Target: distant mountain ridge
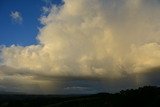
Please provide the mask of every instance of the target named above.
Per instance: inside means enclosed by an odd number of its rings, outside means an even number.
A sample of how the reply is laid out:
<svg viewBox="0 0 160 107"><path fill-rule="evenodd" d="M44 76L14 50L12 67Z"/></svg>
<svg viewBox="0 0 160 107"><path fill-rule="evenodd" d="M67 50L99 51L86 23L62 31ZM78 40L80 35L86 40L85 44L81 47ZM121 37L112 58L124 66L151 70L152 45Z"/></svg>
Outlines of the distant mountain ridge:
<svg viewBox="0 0 160 107"><path fill-rule="evenodd" d="M90 95L46 95L32 95L6 94L1 94L0 97L0 107L160 107L160 87L154 86L144 86L146 87L141 87L137 89L131 89L123 90L118 93L113 94L109 93L101 93Z"/></svg>
<svg viewBox="0 0 160 107"><path fill-rule="evenodd" d="M26 93L20 92L14 92L4 91L0 91L0 95L6 95L11 94L18 95L19 94L24 95Z"/></svg>

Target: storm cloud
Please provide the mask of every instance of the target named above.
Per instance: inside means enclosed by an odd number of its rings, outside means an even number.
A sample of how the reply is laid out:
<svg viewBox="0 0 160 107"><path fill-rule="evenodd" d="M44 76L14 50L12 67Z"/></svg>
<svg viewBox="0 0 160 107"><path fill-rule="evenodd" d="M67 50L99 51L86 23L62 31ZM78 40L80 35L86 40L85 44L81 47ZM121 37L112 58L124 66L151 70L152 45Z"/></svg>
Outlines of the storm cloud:
<svg viewBox="0 0 160 107"><path fill-rule="evenodd" d="M9 87L10 85L18 87L21 91L33 93L34 92L40 92L43 90L44 93L68 93L72 92L79 93L85 92L86 93L93 93L103 91L116 91L121 89L137 87L143 85L159 85L160 79L157 77L155 81L153 74L160 76L158 68L160 65L160 43L159 45L160 37L160 1L158 0L64 0L62 5L57 6L53 5L48 14L40 17L40 21L44 25L40 30L37 39L40 42L36 45L24 46L19 46L13 45L9 47L1 46L0 62L1 66L0 67L1 83L3 87ZM30 86L30 89L25 87Z"/></svg>

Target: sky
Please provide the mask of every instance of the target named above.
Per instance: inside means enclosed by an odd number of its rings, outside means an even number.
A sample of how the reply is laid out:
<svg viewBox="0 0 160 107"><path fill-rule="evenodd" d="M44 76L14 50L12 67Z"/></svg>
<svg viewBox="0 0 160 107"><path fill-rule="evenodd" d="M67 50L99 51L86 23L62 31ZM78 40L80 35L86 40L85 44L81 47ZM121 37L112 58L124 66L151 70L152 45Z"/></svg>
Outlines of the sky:
<svg viewBox="0 0 160 107"><path fill-rule="evenodd" d="M61 0L1 0L0 7L0 24L1 22L0 31L0 91L13 92L19 92L31 94L89 94L101 92L116 92L123 89L132 88L148 85L153 85L160 86L160 15L159 11L160 9L160 0Z"/></svg>
<svg viewBox="0 0 160 107"><path fill-rule="evenodd" d="M36 37L39 31L39 27L40 29L42 26L42 25L38 19L39 18L43 15L43 7L50 7L51 5L52 4L59 5L61 4L61 0L1 0L0 7L0 22L3 27L0 27L0 45L4 45L9 46L14 44L17 45L25 46L34 44L38 44L37 43ZM13 15L14 13L18 13L19 17L14 17ZM12 39L9 39L10 38Z"/></svg>

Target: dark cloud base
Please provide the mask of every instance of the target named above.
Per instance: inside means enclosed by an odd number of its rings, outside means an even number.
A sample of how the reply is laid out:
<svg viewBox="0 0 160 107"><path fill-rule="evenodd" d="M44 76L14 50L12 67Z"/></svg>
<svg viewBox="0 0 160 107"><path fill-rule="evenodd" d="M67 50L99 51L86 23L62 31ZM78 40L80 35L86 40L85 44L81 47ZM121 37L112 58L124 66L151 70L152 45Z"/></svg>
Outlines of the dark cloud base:
<svg viewBox="0 0 160 107"><path fill-rule="evenodd" d="M117 92L123 89L134 88L141 87L139 86L151 85L160 86L160 77L159 79L160 73L160 67L157 67L150 69L143 73L125 74L124 76L117 78L108 78L88 77L84 77L66 76L62 76L42 75L27 71L23 70L24 71L17 71L16 69L12 68L6 66L2 66L0 67L1 71L0 74L3 75L3 79L1 79L0 84L0 91L9 91L9 92L13 91L18 92L40 94L38 93L49 94L86 94L90 94L102 92ZM49 87L45 90L42 89L46 87L37 83L27 83L19 81L18 81L21 76L23 77L32 76L32 81L44 81L49 82Z"/></svg>

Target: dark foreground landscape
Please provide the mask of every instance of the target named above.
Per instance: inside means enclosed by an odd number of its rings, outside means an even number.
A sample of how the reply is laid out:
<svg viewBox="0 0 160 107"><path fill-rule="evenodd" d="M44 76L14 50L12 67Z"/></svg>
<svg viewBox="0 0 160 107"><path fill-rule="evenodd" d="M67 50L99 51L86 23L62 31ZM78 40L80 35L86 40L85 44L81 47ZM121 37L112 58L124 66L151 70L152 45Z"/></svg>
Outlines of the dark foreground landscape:
<svg viewBox="0 0 160 107"><path fill-rule="evenodd" d="M135 89L133 91L133 89L122 91L121 91L118 93L112 94L106 93L102 93L91 95L26 95L6 94L1 94L0 97L0 107L160 107L160 89L159 87L151 86L146 86L141 88Z"/></svg>

